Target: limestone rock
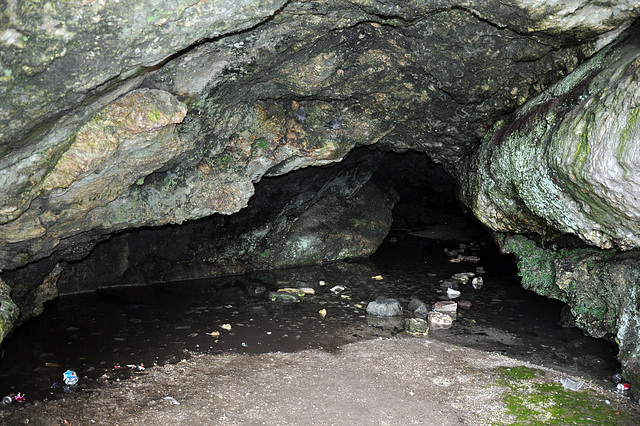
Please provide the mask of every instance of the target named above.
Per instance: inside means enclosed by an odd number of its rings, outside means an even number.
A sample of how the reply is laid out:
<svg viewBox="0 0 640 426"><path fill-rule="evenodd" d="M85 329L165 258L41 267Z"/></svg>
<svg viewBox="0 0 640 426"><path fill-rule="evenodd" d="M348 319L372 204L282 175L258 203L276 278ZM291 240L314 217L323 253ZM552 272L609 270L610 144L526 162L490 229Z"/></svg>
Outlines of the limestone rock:
<svg viewBox="0 0 640 426"><path fill-rule="evenodd" d="M12 300L10 296L11 292L11 288L0 279L0 343L13 328L14 324L18 317L20 312L17 306Z"/></svg>
<svg viewBox="0 0 640 426"><path fill-rule="evenodd" d="M401 316L403 312L399 301L395 299L389 298L380 297L375 300L370 302L367 306L366 311L368 314L376 316L388 317Z"/></svg>
<svg viewBox="0 0 640 426"><path fill-rule="evenodd" d="M614 46L609 46L566 78L529 102L510 119L500 123L484 140L482 148L469 161L466 167L477 171L464 177L461 196L483 223L498 232L549 234L548 228L564 233L575 235L587 243L602 248L616 248L628 249L640 246L640 198L634 195L640 193L639 159L640 144L636 143L640 138L640 60L640 28L634 28Z"/></svg>
<svg viewBox="0 0 640 426"><path fill-rule="evenodd" d="M428 315L428 320L430 325L434 327L441 328L448 328L452 326L453 321L453 317L446 313L434 311L430 311Z"/></svg>

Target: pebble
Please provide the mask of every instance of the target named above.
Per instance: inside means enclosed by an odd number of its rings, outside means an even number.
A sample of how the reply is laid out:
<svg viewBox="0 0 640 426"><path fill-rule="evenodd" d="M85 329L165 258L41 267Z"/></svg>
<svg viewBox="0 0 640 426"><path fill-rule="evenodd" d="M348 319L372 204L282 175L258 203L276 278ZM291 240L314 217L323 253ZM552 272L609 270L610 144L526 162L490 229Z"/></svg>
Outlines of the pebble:
<svg viewBox="0 0 640 426"><path fill-rule="evenodd" d="M474 277L476 273L470 272L462 272L464 273L458 273L454 274L451 278L459 281L463 284L467 284L470 278Z"/></svg>
<svg viewBox="0 0 640 426"><path fill-rule="evenodd" d="M474 289L478 289L482 288L483 284L483 278L481 277L477 277L472 279L472 285Z"/></svg>
<svg viewBox="0 0 640 426"><path fill-rule="evenodd" d="M447 297L450 297L448 298L453 299L458 297L461 295L460 291L449 288L447 290Z"/></svg>
<svg viewBox="0 0 640 426"><path fill-rule="evenodd" d="M465 309L469 309L472 305L472 303L470 301L466 300L459 300L458 302L458 306L461 308Z"/></svg>
<svg viewBox="0 0 640 426"><path fill-rule="evenodd" d="M442 328L450 327L453 323L453 319L450 315L441 312L431 311L428 315L428 321L431 326L436 326Z"/></svg>
<svg viewBox="0 0 640 426"><path fill-rule="evenodd" d="M433 310L439 312L456 312L457 310L458 303L451 301L438 301L440 302L436 302L433 306Z"/></svg>

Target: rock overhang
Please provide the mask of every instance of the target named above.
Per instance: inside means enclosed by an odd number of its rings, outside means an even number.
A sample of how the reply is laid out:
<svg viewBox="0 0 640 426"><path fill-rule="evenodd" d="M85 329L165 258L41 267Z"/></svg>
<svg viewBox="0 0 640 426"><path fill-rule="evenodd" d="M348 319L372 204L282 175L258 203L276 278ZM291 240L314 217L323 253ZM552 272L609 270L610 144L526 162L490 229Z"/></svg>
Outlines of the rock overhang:
<svg viewBox="0 0 640 426"><path fill-rule="evenodd" d="M622 32L638 14L638 6L626 0L607 4L520 1L502 2L371 2L363 0L326 2L242 1L205 1L192 4L155 2L153 7L137 6L133 15L122 4L83 4L80 14L75 4L64 2L38 10L18 2L3 14L0 84L10 101L1 108L0 181L3 185L0 232L0 271L32 266L43 278L51 274L57 261L73 261L85 257L97 243L122 230L190 221L218 213L231 215L244 208L253 196L254 184L265 177L281 175L301 168L339 162L356 146L374 144L398 151L410 149L424 152L464 181L463 162L496 121L566 75ZM505 197L502 202L525 208L508 227L486 220L497 231L542 231L558 222L541 220L519 197ZM125 103L129 115L155 125L138 124L139 133L128 135L103 117L119 110ZM123 146L138 147L151 154L141 160L135 149L118 151ZM126 102L142 95L142 103ZM626 240L633 240L634 232L629 230ZM304 106L304 120L297 112ZM521 184L526 191L535 185Z"/></svg>

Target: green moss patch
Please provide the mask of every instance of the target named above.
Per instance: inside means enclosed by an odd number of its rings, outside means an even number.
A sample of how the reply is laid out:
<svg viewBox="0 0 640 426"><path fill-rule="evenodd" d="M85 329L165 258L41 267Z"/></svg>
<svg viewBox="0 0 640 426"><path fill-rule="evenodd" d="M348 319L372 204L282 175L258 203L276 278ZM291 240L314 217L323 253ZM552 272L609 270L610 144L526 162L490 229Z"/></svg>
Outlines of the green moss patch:
<svg viewBox="0 0 640 426"><path fill-rule="evenodd" d="M507 414L512 416L513 422L507 424L516 425L624 425L637 424L640 419L627 412L621 411L613 404L608 406L602 396L597 395L593 389L585 389L578 391L565 390L561 384L556 382L549 382L542 370L522 366L513 368L500 367L495 370L497 375L494 385L505 388L502 398Z"/></svg>

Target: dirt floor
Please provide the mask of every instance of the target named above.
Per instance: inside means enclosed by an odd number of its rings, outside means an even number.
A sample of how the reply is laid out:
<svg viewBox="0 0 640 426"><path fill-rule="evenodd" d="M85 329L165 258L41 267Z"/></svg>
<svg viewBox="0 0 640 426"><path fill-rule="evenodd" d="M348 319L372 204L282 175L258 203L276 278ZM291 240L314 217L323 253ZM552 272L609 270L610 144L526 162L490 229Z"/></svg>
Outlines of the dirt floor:
<svg viewBox="0 0 640 426"><path fill-rule="evenodd" d="M640 424L640 418L627 399L587 381L580 392L557 390L559 379L567 378L566 374L514 360L502 355L474 350L423 337L412 337L402 334L395 337L360 341L344 345L332 353L317 349L291 353L195 355L175 364L151 368L131 379L100 384L92 388L82 388L49 401L13 405L0 411L0 423L39 425L212 425L355 425L386 425L415 424L438 425L531 424ZM541 386L570 398L579 395L589 402L571 408L572 413L553 411L551 406L559 405L554 398L522 397ZM526 405L534 401L537 406L527 408L531 414L523 417L524 410L514 405L514 401ZM517 372L523 377L509 376L510 372Z"/></svg>

